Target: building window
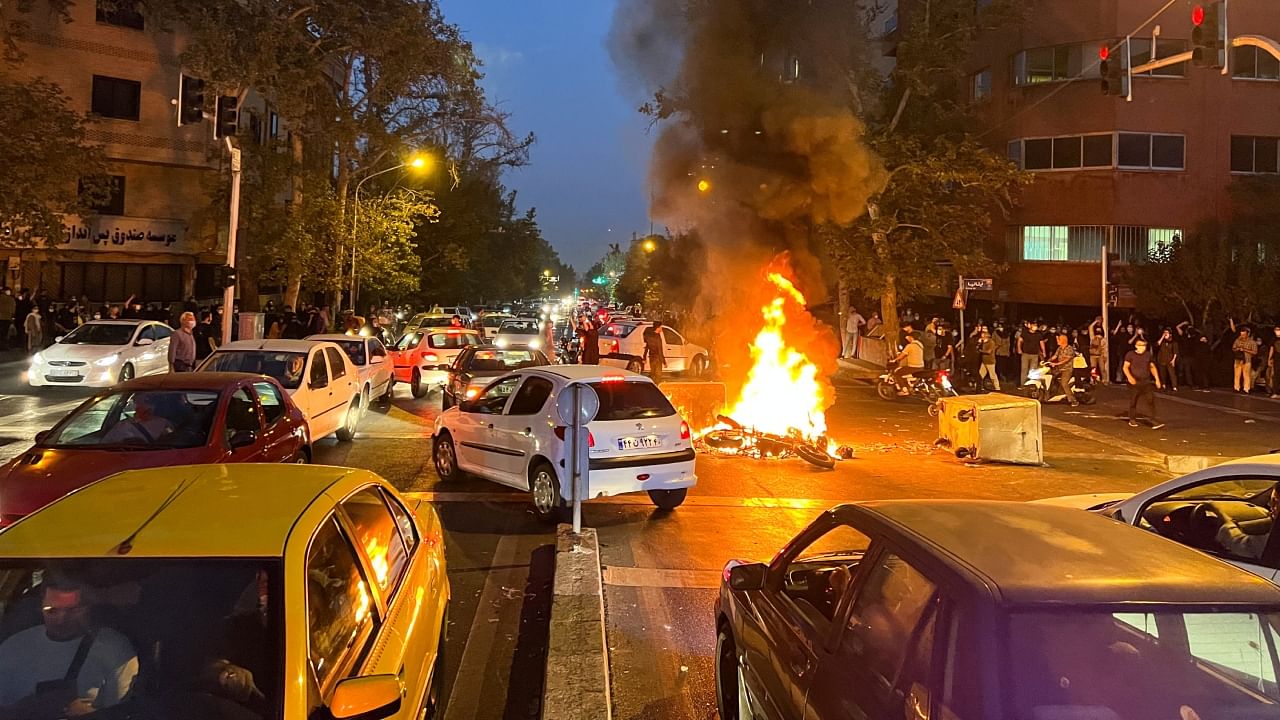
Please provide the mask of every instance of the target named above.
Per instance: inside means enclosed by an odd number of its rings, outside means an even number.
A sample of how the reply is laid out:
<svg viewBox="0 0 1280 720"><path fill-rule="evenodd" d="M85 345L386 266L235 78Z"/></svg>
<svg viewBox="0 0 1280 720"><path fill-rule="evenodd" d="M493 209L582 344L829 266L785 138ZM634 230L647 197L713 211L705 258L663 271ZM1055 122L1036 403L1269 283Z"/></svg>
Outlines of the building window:
<svg viewBox="0 0 1280 720"><path fill-rule="evenodd" d="M986 68L974 74L971 78L971 100L975 102L981 102L990 98L992 90L992 74L990 68Z"/></svg>
<svg viewBox="0 0 1280 720"><path fill-rule="evenodd" d="M1021 259L1033 261L1067 261L1067 226L1027 226L1022 229L1022 255Z"/></svg>
<svg viewBox="0 0 1280 720"><path fill-rule="evenodd" d="M1083 61L1085 45L1081 42L1050 47L1030 49L1017 53L1014 57L1014 85L1022 86L1065 81L1086 77L1099 77L1098 65L1095 61L1086 67Z"/></svg>
<svg viewBox="0 0 1280 720"><path fill-rule="evenodd" d="M268 134L271 139L276 139L279 135L279 115L274 111L270 111L269 113Z"/></svg>
<svg viewBox="0 0 1280 720"><path fill-rule="evenodd" d="M92 89L91 112L103 117L135 121L139 120L141 83L137 81L94 75L92 79Z"/></svg>
<svg viewBox="0 0 1280 720"><path fill-rule="evenodd" d="M1179 170L1185 169L1185 137L1180 135L1137 133L1119 133L1117 144L1117 165L1124 169Z"/></svg>
<svg viewBox="0 0 1280 720"><path fill-rule="evenodd" d="M1156 54L1153 59L1151 52L1151 40L1147 38L1131 38L1130 43L1131 62L1134 67L1147 63L1154 59L1167 58L1185 52L1188 48L1189 42L1185 40L1158 38L1156 42ZM1186 70L1186 61L1140 74L1145 77L1184 77Z"/></svg>
<svg viewBox="0 0 1280 720"><path fill-rule="evenodd" d="M1114 163L1113 156L1113 135L1109 134L1102 135L1089 135L1083 136L1083 154L1082 167L1087 168L1112 167Z"/></svg>
<svg viewBox="0 0 1280 720"><path fill-rule="evenodd" d="M1275 57L1265 50L1254 46L1242 46L1233 49L1231 68L1233 78L1238 79L1280 81L1280 60Z"/></svg>
<svg viewBox="0 0 1280 720"><path fill-rule="evenodd" d="M1232 173L1265 174L1275 174L1280 172L1280 138L1269 137L1231 136L1231 149L1230 168Z"/></svg>
<svg viewBox="0 0 1280 720"><path fill-rule="evenodd" d="M1102 256L1102 249L1110 237L1111 251L1119 256L1119 262L1132 263L1146 262L1151 252L1161 245L1167 245L1183 235L1181 228L1164 228L1141 226L1086 225L1082 226L1014 226L1010 228L1011 253L1016 260L1044 262L1071 262L1098 263Z"/></svg>
<svg viewBox="0 0 1280 720"><path fill-rule="evenodd" d="M1113 166L1113 143L1111 134L1052 137L1010 141L1007 156L1025 170L1033 171L1108 168Z"/></svg>
<svg viewBox="0 0 1280 720"><path fill-rule="evenodd" d="M123 0L96 0L96 21L101 23L140 30L144 29L144 19L137 6Z"/></svg>
<svg viewBox="0 0 1280 720"><path fill-rule="evenodd" d="M1153 253L1163 247L1167 247L1171 245L1176 241L1181 239L1182 231L1177 228L1147 228L1147 245L1148 253Z"/></svg>
<svg viewBox="0 0 1280 720"><path fill-rule="evenodd" d="M100 204L92 205L89 208L100 215L125 216L125 176L111 175L109 179L109 188L110 194L108 199ZM83 194L83 181L81 181L81 191Z"/></svg>
<svg viewBox="0 0 1280 720"><path fill-rule="evenodd" d="M1015 140L1008 143L1007 148L1007 156L1010 161L1019 168L1023 168L1023 157L1022 153L1023 145L1021 140Z"/></svg>

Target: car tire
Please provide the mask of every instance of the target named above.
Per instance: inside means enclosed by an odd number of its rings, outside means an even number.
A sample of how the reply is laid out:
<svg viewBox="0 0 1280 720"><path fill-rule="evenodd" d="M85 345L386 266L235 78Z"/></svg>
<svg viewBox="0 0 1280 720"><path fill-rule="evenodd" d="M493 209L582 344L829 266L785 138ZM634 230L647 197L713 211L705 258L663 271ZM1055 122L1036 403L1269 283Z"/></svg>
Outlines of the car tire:
<svg viewBox="0 0 1280 720"><path fill-rule="evenodd" d="M134 366L130 363L126 363L121 369L119 378L119 382L123 383L133 379L136 375Z"/></svg>
<svg viewBox="0 0 1280 720"><path fill-rule="evenodd" d="M419 717L423 720L441 720L446 714L447 695L445 689L446 675L445 664L446 634L448 611L446 606L437 649L437 656L433 666L431 678Z"/></svg>
<svg viewBox="0 0 1280 720"><path fill-rule="evenodd" d="M420 371L416 369L413 372L411 382L411 393L414 398L422 398L428 393L429 388L423 385Z"/></svg>
<svg viewBox="0 0 1280 720"><path fill-rule="evenodd" d="M716 697L720 720L751 720L750 710L746 701L739 662L737 657L736 648L732 635L727 625L722 624L717 634L716 651L715 678Z"/></svg>
<svg viewBox="0 0 1280 720"><path fill-rule="evenodd" d="M446 431L440 433L433 442L433 462L438 476L442 482L449 482L461 479L463 474L458 465L456 448L450 434Z"/></svg>
<svg viewBox="0 0 1280 720"><path fill-rule="evenodd" d="M532 467L530 473L530 489L534 512L540 520L549 523L557 523L566 520L567 508L561 494L560 484L554 469L549 462L542 461Z"/></svg>
<svg viewBox="0 0 1280 720"><path fill-rule="evenodd" d="M300 451L292 460L291 462L295 464L309 464L311 461L310 449L304 447Z"/></svg>
<svg viewBox="0 0 1280 720"><path fill-rule="evenodd" d="M354 398L349 406L342 425L338 430L336 434L338 440L345 442L349 442L353 440L355 436L360 418L361 410L359 398Z"/></svg>
<svg viewBox="0 0 1280 720"><path fill-rule="evenodd" d="M390 404L394 398L395 377L388 379L386 392L380 397L380 401L386 404Z"/></svg>
<svg viewBox="0 0 1280 720"><path fill-rule="evenodd" d="M708 367L707 359L703 355L698 355L691 361L689 373L691 378L698 379L705 377Z"/></svg>
<svg viewBox="0 0 1280 720"><path fill-rule="evenodd" d="M685 500L688 492L687 488L681 488L677 489L661 489L649 490L648 494L652 503L661 510L672 510L680 506Z"/></svg>
<svg viewBox="0 0 1280 720"><path fill-rule="evenodd" d="M371 393L371 387L366 384L363 388L361 394L361 407L363 412L367 412L370 407Z"/></svg>
<svg viewBox="0 0 1280 720"><path fill-rule="evenodd" d="M629 371L637 373L643 373L644 367L643 361L637 360L632 360L627 363L626 368Z"/></svg>

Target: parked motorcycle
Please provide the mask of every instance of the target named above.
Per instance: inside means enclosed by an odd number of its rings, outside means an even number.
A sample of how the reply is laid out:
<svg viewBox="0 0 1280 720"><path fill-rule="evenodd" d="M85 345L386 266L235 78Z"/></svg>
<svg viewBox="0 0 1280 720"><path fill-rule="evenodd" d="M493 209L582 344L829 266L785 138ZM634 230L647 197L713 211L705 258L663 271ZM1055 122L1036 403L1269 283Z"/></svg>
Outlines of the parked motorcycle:
<svg viewBox="0 0 1280 720"><path fill-rule="evenodd" d="M1039 367L1029 370L1027 380L1023 386L1023 391L1026 396L1044 402L1055 402L1066 401L1066 396L1062 391L1048 363L1042 363ZM1082 404L1093 404L1096 400L1094 393L1096 386L1101 380L1097 369L1089 367L1086 359L1078 355L1074 360L1070 386L1076 401Z"/></svg>
<svg viewBox="0 0 1280 720"><path fill-rule="evenodd" d="M837 458L827 453L819 444L825 442L825 438L820 438L818 443L811 442L795 431L783 436L762 432L747 427L724 415L718 415L717 420L723 427L709 432L700 439L706 447L722 454L740 455L757 458L797 456L818 467L829 470L835 467ZM842 452L841 457L853 457L849 449L847 455Z"/></svg>
<svg viewBox="0 0 1280 720"><path fill-rule="evenodd" d="M938 402L941 397L959 395L950 379L950 373L945 370L938 371L922 370L917 374L909 374L901 381L891 372L895 369L891 366L888 372L880 376L877 385L877 392L880 398L886 400L894 400L904 397L915 397L926 401L929 405L929 413L936 416L938 409ZM905 385L906 394L902 393Z"/></svg>

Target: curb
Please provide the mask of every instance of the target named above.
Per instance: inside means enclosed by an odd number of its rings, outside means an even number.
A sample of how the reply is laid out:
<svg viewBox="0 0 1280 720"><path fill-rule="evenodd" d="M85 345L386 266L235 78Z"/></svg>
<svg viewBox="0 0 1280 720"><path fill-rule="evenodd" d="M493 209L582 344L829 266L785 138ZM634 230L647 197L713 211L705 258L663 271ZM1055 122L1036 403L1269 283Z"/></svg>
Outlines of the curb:
<svg viewBox="0 0 1280 720"><path fill-rule="evenodd" d="M603 588L597 535L595 529L583 528L581 535L573 535L571 525L561 523L557 528L555 569L541 716L543 720L611 720L610 674L606 648Z"/></svg>
<svg viewBox="0 0 1280 720"><path fill-rule="evenodd" d="M1164 468L1172 473L1180 475L1187 474L1218 465L1239 458L1231 457L1208 456L1198 455L1164 455Z"/></svg>

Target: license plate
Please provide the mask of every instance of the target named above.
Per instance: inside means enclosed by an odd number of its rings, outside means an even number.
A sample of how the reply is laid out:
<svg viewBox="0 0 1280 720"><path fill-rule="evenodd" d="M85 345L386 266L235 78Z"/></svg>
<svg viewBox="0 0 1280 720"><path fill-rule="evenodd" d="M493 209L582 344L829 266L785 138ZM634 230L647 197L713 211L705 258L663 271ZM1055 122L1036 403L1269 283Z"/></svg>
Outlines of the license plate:
<svg viewBox="0 0 1280 720"><path fill-rule="evenodd" d="M660 438L656 436L647 436L645 437L629 437L619 438L617 442L619 450L632 450L654 448L661 447L662 443Z"/></svg>
<svg viewBox="0 0 1280 720"><path fill-rule="evenodd" d="M79 377L80 374L78 370L70 368L53 368L51 374L57 377Z"/></svg>

